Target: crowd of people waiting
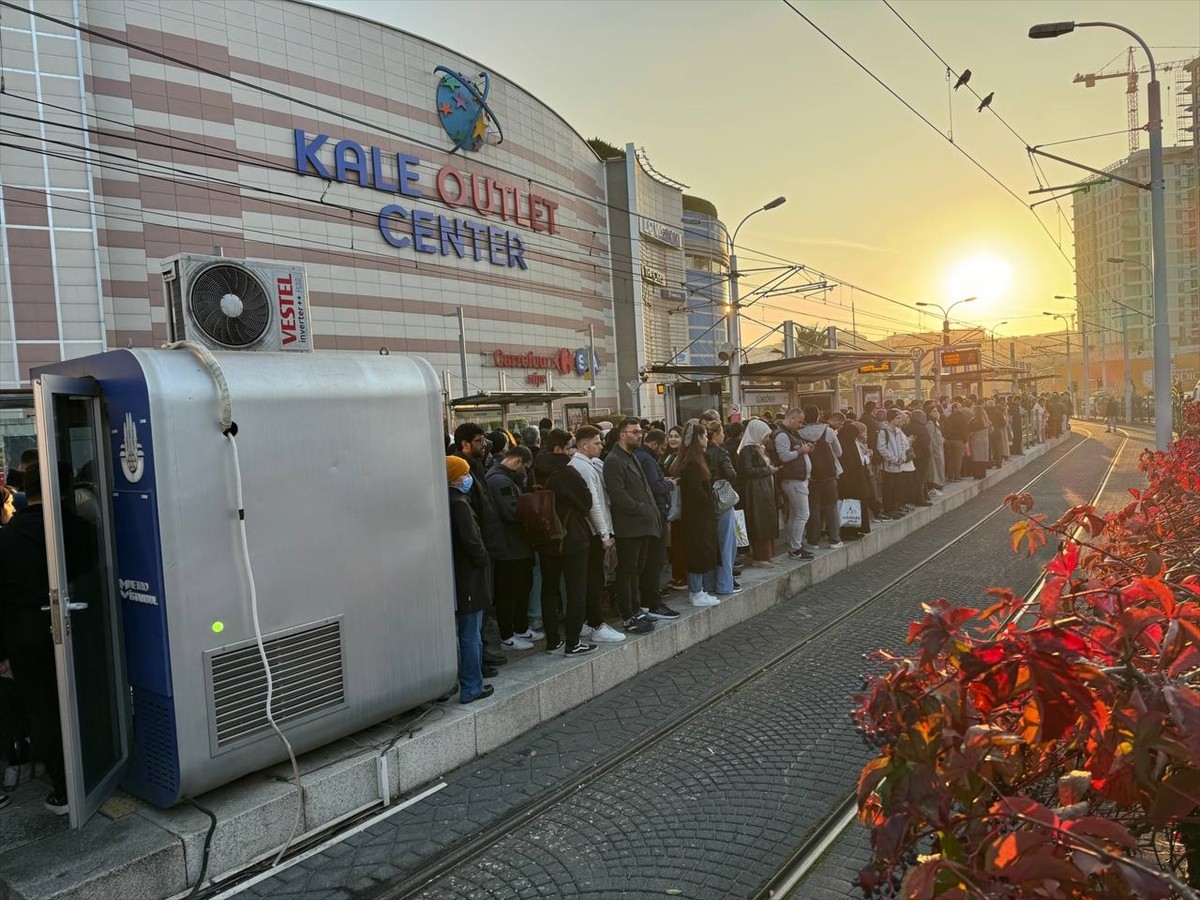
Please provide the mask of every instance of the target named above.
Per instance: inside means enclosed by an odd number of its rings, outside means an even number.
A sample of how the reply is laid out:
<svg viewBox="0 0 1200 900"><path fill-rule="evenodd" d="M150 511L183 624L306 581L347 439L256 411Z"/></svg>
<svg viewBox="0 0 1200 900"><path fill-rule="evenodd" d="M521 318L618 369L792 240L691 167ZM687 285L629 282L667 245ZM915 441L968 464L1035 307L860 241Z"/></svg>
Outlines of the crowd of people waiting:
<svg viewBox="0 0 1200 900"><path fill-rule="evenodd" d="M869 532L872 521L899 519L940 496L945 485L985 474L1025 447L1063 434L1073 413L1066 395L1012 395L989 398L944 397L906 405L903 400L867 401L859 415L848 408L823 414L815 405L727 424L714 409L675 427L637 418L583 425L571 433L546 419L515 434L466 422L448 438L446 463L453 548L460 667L459 698L463 704L493 695L485 679L496 677L508 651L527 651L543 640L546 651L577 657L594 651L599 643L622 641L681 615L667 602L674 591L685 592L691 606L710 607L739 592L742 566L774 568L781 537L789 560L812 560L824 541L833 550ZM605 595L620 623L605 621Z"/></svg>

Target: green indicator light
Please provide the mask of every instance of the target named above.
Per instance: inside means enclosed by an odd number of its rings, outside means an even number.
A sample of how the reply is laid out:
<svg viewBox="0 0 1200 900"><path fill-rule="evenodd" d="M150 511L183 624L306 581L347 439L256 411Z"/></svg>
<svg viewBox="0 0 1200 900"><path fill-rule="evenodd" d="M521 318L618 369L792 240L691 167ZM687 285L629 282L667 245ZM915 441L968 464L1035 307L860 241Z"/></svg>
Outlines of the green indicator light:
<svg viewBox="0 0 1200 900"><path fill-rule="evenodd" d="M212 623L212 629L213 633L217 634L221 633L224 629L224 623L218 620Z"/></svg>

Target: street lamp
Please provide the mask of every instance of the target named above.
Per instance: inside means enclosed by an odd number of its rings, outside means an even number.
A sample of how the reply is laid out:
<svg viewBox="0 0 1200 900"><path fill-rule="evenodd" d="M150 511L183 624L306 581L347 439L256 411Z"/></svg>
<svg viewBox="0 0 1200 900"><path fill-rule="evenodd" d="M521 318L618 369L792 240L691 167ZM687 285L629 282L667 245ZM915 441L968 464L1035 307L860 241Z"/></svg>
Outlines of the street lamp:
<svg viewBox="0 0 1200 900"><path fill-rule="evenodd" d="M943 316L943 328L942 332L943 338L942 347L950 347L950 327L949 318L950 312L958 305L976 300L975 295L955 302L948 307L944 307L936 303L918 301L914 304L918 307L931 307L940 311ZM937 359L937 365L935 369L935 383L934 387L935 397L941 397L941 358L939 353Z"/></svg>
<svg viewBox="0 0 1200 900"><path fill-rule="evenodd" d="M774 209L784 204L786 200L785 196L780 196L747 214L735 229L729 241L730 289L730 304L731 314L728 331L729 342L736 348L740 348L740 315L738 281L739 276L736 252L736 239L741 227L752 217L761 212ZM735 351L729 358L730 373L731 414L736 410L739 417L742 409L741 354Z"/></svg>
<svg viewBox="0 0 1200 900"><path fill-rule="evenodd" d="M1161 97L1155 62L1149 47L1141 37L1127 27L1115 23L1097 22L1063 22L1038 24L1030 28L1028 37L1036 39L1057 37L1083 27L1109 27L1127 34L1139 44L1148 58L1151 78L1147 86L1151 208L1154 322L1153 331L1154 363L1155 423L1157 449L1166 450L1172 438L1170 335L1167 304L1165 220L1165 181L1164 176Z"/></svg>
<svg viewBox="0 0 1200 900"><path fill-rule="evenodd" d="M1071 389L1071 354L1070 331L1070 323L1068 317L1063 315L1047 311L1043 311L1043 315L1062 320L1064 327L1066 342L1066 387L1068 395L1072 397L1072 406L1074 406L1074 393Z"/></svg>
<svg viewBox="0 0 1200 900"><path fill-rule="evenodd" d="M1080 350L1082 359L1081 368L1081 377L1085 390L1085 396L1088 389L1090 374L1090 348L1087 338L1087 332L1084 320L1082 303L1073 295L1054 295L1054 299L1059 300L1069 301L1075 304L1076 316L1080 333ZM1068 371L1068 383L1071 375Z"/></svg>

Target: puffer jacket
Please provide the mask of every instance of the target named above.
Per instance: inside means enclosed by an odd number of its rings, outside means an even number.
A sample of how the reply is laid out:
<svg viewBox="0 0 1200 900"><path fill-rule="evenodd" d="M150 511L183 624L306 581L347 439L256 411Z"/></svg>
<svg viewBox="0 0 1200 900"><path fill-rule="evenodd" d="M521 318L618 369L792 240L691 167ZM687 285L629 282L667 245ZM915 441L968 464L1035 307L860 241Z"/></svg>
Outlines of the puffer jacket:
<svg viewBox="0 0 1200 900"><path fill-rule="evenodd" d="M890 473L898 473L906 471L915 471L915 467L911 461L907 459L910 446L907 436L899 429L891 425L886 425L879 430L877 449L884 460L883 471Z"/></svg>
<svg viewBox="0 0 1200 900"><path fill-rule="evenodd" d="M609 499L603 481L604 462L598 458L591 459L579 452L570 461L570 466L582 476L591 494L592 502L589 512L588 521L591 534L607 540L614 535Z"/></svg>
<svg viewBox="0 0 1200 900"><path fill-rule="evenodd" d="M487 472L486 487L496 513L495 534L490 544L486 539L493 560L512 561L533 558L534 550L517 515L517 502L522 490L521 478L502 465L495 465Z"/></svg>

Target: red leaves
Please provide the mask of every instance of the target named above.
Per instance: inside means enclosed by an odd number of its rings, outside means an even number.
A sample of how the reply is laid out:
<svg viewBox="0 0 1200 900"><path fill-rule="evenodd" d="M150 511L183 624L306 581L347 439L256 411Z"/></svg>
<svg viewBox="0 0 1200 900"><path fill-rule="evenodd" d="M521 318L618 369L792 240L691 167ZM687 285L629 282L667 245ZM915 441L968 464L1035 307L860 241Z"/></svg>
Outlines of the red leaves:
<svg viewBox="0 0 1200 900"><path fill-rule="evenodd" d="M1019 552L1023 543L1027 544L1027 555L1032 556L1040 546L1044 546L1047 542L1045 530L1039 523L1046 517L1040 515L1018 520L1010 528L1010 535L1011 545L1014 552Z"/></svg>
<svg viewBox="0 0 1200 900"><path fill-rule="evenodd" d="M1172 828L1196 815L1200 799L1200 606L1200 403L1188 412L1189 431L1166 452L1146 452L1140 459L1147 481L1123 508L1106 514L1081 503L1054 520L1034 514L1031 494L1010 494L1003 503L1019 517L1009 530L1013 550L1033 556L1053 537L1059 543L1037 597L1041 614L1035 625L1011 616L1024 602L1010 591L992 588L982 610L937 600L908 631L911 659L893 652L878 656L889 671L871 680L854 717L878 753L859 778L860 818L875 829L875 864L863 873L867 888L894 878L907 854L928 852L931 834L937 854L906 870L901 896L945 900L969 896L1040 897L1055 900L1118 900L1171 896L1165 877L1141 860L1133 835ZM1055 810L1024 795L1045 798L1050 787L1057 791Z"/></svg>

